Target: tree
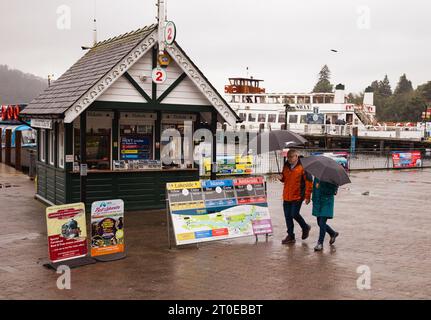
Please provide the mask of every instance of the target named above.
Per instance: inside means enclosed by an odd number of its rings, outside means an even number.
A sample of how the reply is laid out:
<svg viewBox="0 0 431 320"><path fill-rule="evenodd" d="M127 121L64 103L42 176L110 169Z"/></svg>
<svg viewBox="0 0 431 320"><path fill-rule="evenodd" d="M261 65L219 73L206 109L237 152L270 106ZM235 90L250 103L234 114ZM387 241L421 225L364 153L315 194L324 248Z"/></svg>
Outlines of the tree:
<svg viewBox="0 0 431 320"><path fill-rule="evenodd" d="M392 95L392 91L389 80L387 75L386 74L383 80L379 82L379 89L378 93L383 96L388 97Z"/></svg>
<svg viewBox="0 0 431 320"><path fill-rule="evenodd" d="M428 82L422 85L419 85L417 88L418 93L420 93L424 98L426 100L429 102L431 102L431 81Z"/></svg>
<svg viewBox="0 0 431 320"><path fill-rule="evenodd" d="M403 74L400 78L394 93L396 95L412 92L413 91L413 87L411 81L407 79L406 74Z"/></svg>
<svg viewBox="0 0 431 320"><path fill-rule="evenodd" d="M333 86L330 82L330 77L331 73L327 65L324 65L320 71L318 81L314 87L312 92L316 93L321 92L327 93L332 92L333 92Z"/></svg>

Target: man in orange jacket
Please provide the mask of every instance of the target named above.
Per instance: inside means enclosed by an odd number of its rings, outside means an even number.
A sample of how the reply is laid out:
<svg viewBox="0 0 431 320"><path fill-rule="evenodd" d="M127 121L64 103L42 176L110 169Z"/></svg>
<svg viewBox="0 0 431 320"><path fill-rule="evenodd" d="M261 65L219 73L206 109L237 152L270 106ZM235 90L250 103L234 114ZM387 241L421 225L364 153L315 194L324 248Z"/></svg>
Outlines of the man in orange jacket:
<svg viewBox="0 0 431 320"><path fill-rule="evenodd" d="M282 244L295 244L294 224L293 220L296 220L302 229L302 239L304 240L308 238L311 226L306 223L304 219L300 214L300 211L303 201L308 205L310 201L312 190L312 177L305 172L300 162L298 150L290 149L287 155L287 161L283 169L280 181L284 183L283 196L283 206L287 229L287 237L282 242Z"/></svg>

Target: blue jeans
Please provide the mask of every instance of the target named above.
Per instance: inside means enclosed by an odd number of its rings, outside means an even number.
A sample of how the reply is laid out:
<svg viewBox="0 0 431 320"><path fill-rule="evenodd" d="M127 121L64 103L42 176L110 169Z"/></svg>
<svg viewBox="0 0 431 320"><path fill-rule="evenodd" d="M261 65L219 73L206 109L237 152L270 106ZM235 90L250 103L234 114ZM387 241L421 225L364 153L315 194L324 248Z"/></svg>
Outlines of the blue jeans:
<svg viewBox="0 0 431 320"><path fill-rule="evenodd" d="M317 222L320 228L318 243L321 244L323 244L326 232L327 233L331 236L331 237L335 235L335 232L327 223L328 218L326 217L317 217Z"/></svg>
<svg viewBox="0 0 431 320"><path fill-rule="evenodd" d="M302 205L302 200L298 201L284 201L283 203L283 207L287 228L287 234L293 238L295 238L294 229L294 224L293 220L296 220L302 229L302 230L306 230L308 227L308 225L300 214L300 210Z"/></svg>

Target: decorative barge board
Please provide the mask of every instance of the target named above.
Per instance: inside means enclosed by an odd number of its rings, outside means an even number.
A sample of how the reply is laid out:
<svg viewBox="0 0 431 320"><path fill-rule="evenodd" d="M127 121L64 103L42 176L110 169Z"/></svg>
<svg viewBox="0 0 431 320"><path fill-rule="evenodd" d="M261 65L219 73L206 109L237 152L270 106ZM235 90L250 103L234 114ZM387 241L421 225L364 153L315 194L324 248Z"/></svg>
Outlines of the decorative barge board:
<svg viewBox="0 0 431 320"><path fill-rule="evenodd" d="M48 204L60 204L84 201L88 209L94 200L124 199L126 211L165 208L165 186L167 182L199 180L199 171L193 162L181 159L169 166L160 166L160 155L164 143L161 139L161 133L168 128L176 129L182 134L187 126L191 126L193 131L198 130L203 122L209 123L214 136L218 123L227 123L233 126L240 119L176 42L166 46L165 55L171 61L165 68L167 76L163 83L156 84L152 77L153 70L159 66L158 26L153 25L98 43L26 108L21 117L31 121L33 127L38 129L37 198Z"/></svg>

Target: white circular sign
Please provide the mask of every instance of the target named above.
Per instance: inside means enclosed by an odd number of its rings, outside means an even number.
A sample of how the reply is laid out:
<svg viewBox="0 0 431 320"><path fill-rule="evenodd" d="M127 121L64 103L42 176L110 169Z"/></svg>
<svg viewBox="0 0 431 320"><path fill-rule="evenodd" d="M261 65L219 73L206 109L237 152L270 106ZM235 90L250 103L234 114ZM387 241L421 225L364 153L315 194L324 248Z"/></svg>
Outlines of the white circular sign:
<svg viewBox="0 0 431 320"><path fill-rule="evenodd" d="M164 38L165 36L165 42L168 46L169 45L173 44L176 38L176 27L173 21L168 21L165 27Z"/></svg>
<svg viewBox="0 0 431 320"><path fill-rule="evenodd" d="M252 185L248 184L246 187L246 188L248 191L252 191L253 189Z"/></svg>
<svg viewBox="0 0 431 320"><path fill-rule="evenodd" d="M189 190L188 189L184 189L183 188L182 193L184 196L188 196L189 194Z"/></svg>
<svg viewBox="0 0 431 320"><path fill-rule="evenodd" d="M318 115L314 114L313 117L313 121L318 121L319 118Z"/></svg>
<svg viewBox="0 0 431 320"><path fill-rule="evenodd" d="M165 82L167 78L167 73L165 69L159 67L152 70L152 79L154 83L161 84Z"/></svg>
<svg viewBox="0 0 431 320"><path fill-rule="evenodd" d="M222 191L221 187L217 186L215 190L217 194L218 192L220 194Z"/></svg>

